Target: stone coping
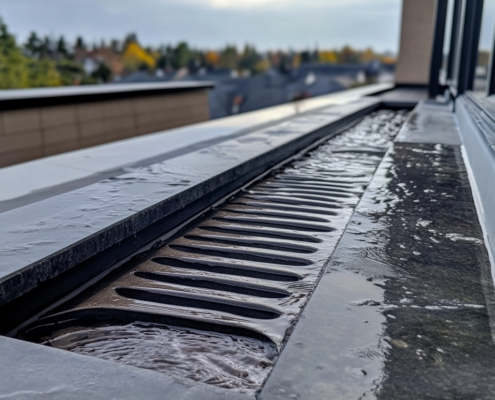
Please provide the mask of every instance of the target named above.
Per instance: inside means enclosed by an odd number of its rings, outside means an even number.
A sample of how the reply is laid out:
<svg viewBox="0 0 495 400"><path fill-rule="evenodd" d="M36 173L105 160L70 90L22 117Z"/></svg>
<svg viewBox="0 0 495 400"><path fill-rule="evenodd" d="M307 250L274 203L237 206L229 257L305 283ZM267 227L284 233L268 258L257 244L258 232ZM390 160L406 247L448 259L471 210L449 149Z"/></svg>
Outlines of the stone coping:
<svg viewBox="0 0 495 400"><path fill-rule="evenodd" d="M136 168L126 174L115 177L51 198L1 214L2 238L0 249L0 305L4 305L95 256L102 257L94 274L99 273L112 265L117 261L128 256L173 227L175 217L183 221L206 208L275 165L341 128L380 105L380 99L364 97L343 105L333 106L297 116L291 119L212 146L173 158L164 162Z"/></svg>
<svg viewBox="0 0 495 400"><path fill-rule="evenodd" d="M0 109L5 110L19 109L35 107L44 107L58 105L64 105L74 103L89 102L143 96L161 95L161 94L185 91L210 89L214 87L214 82L181 81L179 82L151 83L89 85L47 88L19 89L14 89L0 90Z"/></svg>

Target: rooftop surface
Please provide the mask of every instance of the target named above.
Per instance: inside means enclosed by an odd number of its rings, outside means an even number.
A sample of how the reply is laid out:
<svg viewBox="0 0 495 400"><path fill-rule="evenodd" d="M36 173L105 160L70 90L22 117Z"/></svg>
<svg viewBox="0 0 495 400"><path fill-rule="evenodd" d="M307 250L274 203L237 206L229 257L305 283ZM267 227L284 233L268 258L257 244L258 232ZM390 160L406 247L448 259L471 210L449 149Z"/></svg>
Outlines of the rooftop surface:
<svg viewBox="0 0 495 400"><path fill-rule="evenodd" d="M491 398L495 387L493 323L494 292L491 245L494 229L489 211L494 154L486 126L493 123L469 97L461 97L455 104L438 101L419 101L393 142L380 143L376 131L396 136L387 120L359 128L369 142L348 140L357 123L391 99L406 106L424 94L403 90L369 98L367 88L268 110L225 120L224 132L196 137L199 147L186 141L152 154L153 142L143 146L132 170L124 170L117 157L96 167L93 173L111 173L101 182L88 182L71 191L39 186L49 195L0 214L5 233L2 270L2 332L38 342L35 335L78 325L44 342L73 352L0 336L0 346L7 355L15 351L16 357L2 358L5 370L20 371L30 367L36 372L22 379L5 374L0 377L0 395L13 396L27 389L43 398L132 397L141 389L150 399L165 394L174 399L252 398L267 399L376 398L380 399ZM156 325L117 325L113 333L122 338L130 328L133 335L145 334L150 341L167 324L179 330L178 338L210 331L238 340L238 334L276 346L277 353L258 365L247 356L241 360L250 365L229 373L239 378L269 364L273 371L256 392L228 385L216 374L208 381L191 374L160 373L80 355L86 353L71 338L81 328L94 339L89 348L98 352L98 337L107 330L94 322L95 315L100 322L112 319ZM1 171L27 174L46 160L42 160ZM218 335L200 342L216 349L221 349ZM111 147L99 146L93 153L104 161ZM138 139L168 142L165 132ZM130 140L112 145L133 148L139 142ZM171 140L188 129L169 132ZM37 307L38 315L21 314ZM188 128L203 129L216 121ZM175 333L166 331L168 340L176 340ZM86 282L73 296L66 294ZM144 356L131 364L146 363ZM293 164L277 165L287 159Z"/></svg>

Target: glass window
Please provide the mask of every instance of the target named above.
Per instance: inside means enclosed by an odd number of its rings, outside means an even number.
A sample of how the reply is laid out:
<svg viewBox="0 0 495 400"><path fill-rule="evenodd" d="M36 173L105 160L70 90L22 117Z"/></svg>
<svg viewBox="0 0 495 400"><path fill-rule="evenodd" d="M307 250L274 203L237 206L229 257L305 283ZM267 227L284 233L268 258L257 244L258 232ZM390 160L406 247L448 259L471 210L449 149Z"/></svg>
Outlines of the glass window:
<svg viewBox="0 0 495 400"><path fill-rule="evenodd" d="M473 90L477 95L486 96L487 90L488 75L490 67L491 54L493 50L493 43L495 31L495 0L485 0L484 3L479 45L478 48L478 55Z"/></svg>
<svg viewBox="0 0 495 400"><path fill-rule="evenodd" d="M448 65L450 46L452 30L452 22L453 14L454 0L448 0L448 6L447 11L445 31L443 53L442 64L440 72L439 81L441 85L446 85L448 76Z"/></svg>

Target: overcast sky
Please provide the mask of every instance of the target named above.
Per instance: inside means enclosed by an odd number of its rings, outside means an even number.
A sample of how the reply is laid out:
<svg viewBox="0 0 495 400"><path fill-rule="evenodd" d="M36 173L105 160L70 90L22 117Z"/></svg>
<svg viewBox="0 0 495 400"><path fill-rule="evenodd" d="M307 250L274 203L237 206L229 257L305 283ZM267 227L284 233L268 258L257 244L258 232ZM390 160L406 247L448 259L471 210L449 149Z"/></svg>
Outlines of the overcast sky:
<svg viewBox="0 0 495 400"><path fill-rule="evenodd" d="M346 43L360 49L370 46L377 50L397 52L402 0L0 0L0 15L20 41L24 41L31 30L43 35L64 35L72 41L80 33L88 42L98 42L102 39L117 38L122 39L128 32L135 32L143 45L154 45L172 43L184 40L197 47L215 49L230 43L240 45L252 43L262 50L271 49L298 49L317 46L321 49L340 47Z"/></svg>

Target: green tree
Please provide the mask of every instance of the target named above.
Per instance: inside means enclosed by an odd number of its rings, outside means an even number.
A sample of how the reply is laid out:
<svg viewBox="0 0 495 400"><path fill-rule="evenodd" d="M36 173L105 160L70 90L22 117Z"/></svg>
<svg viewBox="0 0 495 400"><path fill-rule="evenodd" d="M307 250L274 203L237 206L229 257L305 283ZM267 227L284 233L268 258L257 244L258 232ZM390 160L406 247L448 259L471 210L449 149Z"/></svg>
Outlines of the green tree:
<svg viewBox="0 0 495 400"><path fill-rule="evenodd" d="M29 74L28 61L16 44L14 36L9 33L7 27L4 22L0 18L0 89L23 88L29 87Z"/></svg>
<svg viewBox="0 0 495 400"><path fill-rule="evenodd" d="M112 72L104 62L101 62L95 70L91 73L91 77L95 79L99 82L104 82L104 83L109 81L112 75Z"/></svg>
<svg viewBox="0 0 495 400"><path fill-rule="evenodd" d="M9 33L6 25L0 19L0 88L7 89L48 86L57 86L61 84L59 74L55 67L55 65L51 60L31 58L26 57L16 43L14 36Z"/></svg>
<svg viewBox="0 0 495 400"><path fill-rule="evenodd" d="M238 64L241 69L251 71L249 72L253 73L257 72L256 67L258 63L262 58L257 52L254 46L245 45L244 50L240 57Z"/></svg>
<svg viewBox="0 0 495 400"><path fill-rule="evenodd" d="M86 44L81 36L76 37L75 48L83 50L86 50Z"/></svg>
<svg viewBox="0 0 495 400"><path fill-rule="evenodd" d="M233 69L231 70L237 69L238 55L237 49L236 46L227 45L221 52L220 57L220 66L226 68Z"/></svg>
<svg viewBox="0 0 495 400"><path fill-rule="evenodd" d="M173 68L176 69L182 68L187 66L190 59L192 59L192 53L187 43L185 42L180 42L172 51L172 56L171 63Z"/></svg>
<svg viewBox="0 0 495 400"><path fill-rule="evenodd" d="M81 82L85 74L84 68L81 64L69 59L63 59L57 62L56 68L60 76L60 80L62 85L73 85Z"/></svg>
<svg viewBox="0 0 495 400"><path fill-rule="evenodd" d="M25 53L30 57L34 58L40 56L40 54L42 43L41 39L39 38L35 32L31 32L24 46Z"/></svg>
<svg viewBox="0 0 495 400"><path fill-rule="evenodd" d="M57 42L56 46L56 50L57 56L63 58L67 58L69 55L69 50L67 46L67 44L64 37L62 36L61 35Z"/></svg>
<svg viewBox="0 0 495 400"><path fill-rule="evenodd" d="M53 61L46 59L42 59L38 60L29 60L28 64L29 68L29 87L41 87L60 86L62 83L60 75L57 70Z"/></svg>

